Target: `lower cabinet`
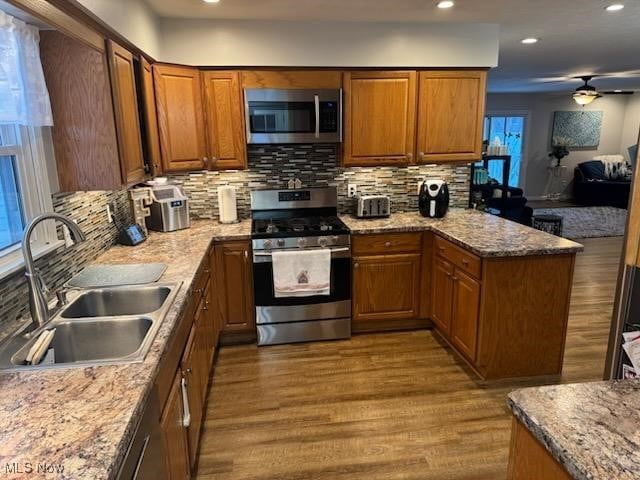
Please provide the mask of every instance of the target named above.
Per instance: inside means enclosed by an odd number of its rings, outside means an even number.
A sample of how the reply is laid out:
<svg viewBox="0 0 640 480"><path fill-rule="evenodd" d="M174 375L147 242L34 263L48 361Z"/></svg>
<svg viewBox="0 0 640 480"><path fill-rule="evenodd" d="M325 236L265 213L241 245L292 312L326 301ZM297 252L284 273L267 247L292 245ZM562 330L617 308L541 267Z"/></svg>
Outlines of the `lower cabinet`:
<svg viewBox="0 0 640 480"><path fill-rule="evenodd" d="M414 327L419 325L422 279L422 233L402 233L400 234L383 234L361 235L353 237L353 255L352 316L354 331L383 330Z"/></svg>
<svg viewBox="0 0 640 480"><path fill-rule="evenodd" d="M459 269L455 269L453 279L453 305L451 321L450 339L454 346L470 360L475 360L476 354L479 313L480 289L480 283Z"/></svg>
<svg viewBox="0 0 640 480"><path fill-rule="evenodd" d="M439 330L439 331L448 336L451 330L451 324L453 297L453 278L454 268L451 263L437 256L433 263L433 273L432 306L433 310L431 316L432 320Z"/></svg>
<svg viewBox="0 0 640 480"><path fill-rule="evenodd" d="M222 333L244 333L255 334L255 311L253 297L252 268L252 261L251 246L249 241L231 241L215 245L215 256L216 264L215 269L220 327Z"/></svg>
<svg viewBox="0 0 640 480"><path fill-rule="evenodd" d="M167 469L169 480L184 480L190 478L190 467L187 438L184 426L184 411L182 397L182 376L180 372L177 372L172 385L161 419L161 429L163 433L166 456Z"/></svg>

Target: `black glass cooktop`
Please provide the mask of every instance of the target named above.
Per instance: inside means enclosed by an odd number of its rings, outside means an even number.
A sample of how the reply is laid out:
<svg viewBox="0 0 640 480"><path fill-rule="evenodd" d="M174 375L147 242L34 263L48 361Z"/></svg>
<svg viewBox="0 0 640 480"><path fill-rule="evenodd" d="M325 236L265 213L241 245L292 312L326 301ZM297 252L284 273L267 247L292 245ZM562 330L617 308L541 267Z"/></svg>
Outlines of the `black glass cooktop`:
<svg viewBox="0 0 640 480"><path fill-rule="evenodd" d="M336 216L307 216L309 217L285 218L254 219L252 223L252 237L257 238L312 236L349 234L349 228Z"/></svg>

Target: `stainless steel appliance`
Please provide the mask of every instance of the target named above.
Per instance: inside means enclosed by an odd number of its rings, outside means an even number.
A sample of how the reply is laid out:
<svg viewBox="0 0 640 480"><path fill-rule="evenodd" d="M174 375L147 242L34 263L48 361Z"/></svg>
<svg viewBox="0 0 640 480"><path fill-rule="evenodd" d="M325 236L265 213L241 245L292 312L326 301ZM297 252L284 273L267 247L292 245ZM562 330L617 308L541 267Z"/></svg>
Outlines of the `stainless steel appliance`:
<svg viewBox="0 0 640 480"><path fill-rule="evenodd" d="M324 188L295 190L260 190L251 192L253 265L256 318L259 345L264 345L344 338L351 337L351 260L350 233L347 227L337 216L337 192L335 187ZM272 259L272 253L277 250L310 250L322 248L331 249L330 294L305 297L276 297L274 290Z"/></svg>
<svg viewBox="0 0 640 480"><path fill-rule="evenodd" d="M152 200L150 207L151 215L146 219L147 227L152 230L163 232L170 232L190 227L189 208L188 198L184 194L181 188L177 185L164 185L153 187L151 192Z"/></svg>
<svg viewBox="0 0 640 480"><path fill-rule="evenodd" d="M448 210L450 200L448 186L445 181L437 179L428 179L422 183L419 196L419 210L422 216L434 218L441 218L445 216Z"/></svg>
<svg viewBox="0 0 640 480"><path fill-rule="evenodd" d="M313 143L338 143L342 141L342 89L245 89L245 105L247 144Z"/></svg>
<svg viewBox="0 0 640 480"><path fill-rule="evenodd" d="M359 218L365 218L386 217L390 216L391 204L390 198L388 196L380 195L363 195L357 197L357 201L356 216Z"/></svg>

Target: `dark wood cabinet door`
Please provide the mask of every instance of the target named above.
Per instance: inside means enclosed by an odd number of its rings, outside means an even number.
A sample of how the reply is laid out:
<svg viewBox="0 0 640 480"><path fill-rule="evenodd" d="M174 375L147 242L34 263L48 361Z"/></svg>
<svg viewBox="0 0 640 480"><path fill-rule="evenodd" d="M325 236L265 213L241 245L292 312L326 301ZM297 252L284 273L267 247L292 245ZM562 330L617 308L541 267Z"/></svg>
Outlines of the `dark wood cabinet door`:
<svg viewBox="0 0 640 480"><path fill-rule="evenodd" d="M153 65L155 92L162 160L162 168L166 172L204 169L207 165L206 141L200 73L197 68L162 65Z"/></svg>
<svg viewBox="0 0 640 480"><path fill-rule="evenodd" d="M416 112L416 71L363 71L361 72L346 72L343 79L344 89L345 122L344 157L344 166L365 166L398 165L412 163L413 155Z"/></svg>
<svg viewBox="0 0 640 480"><path fill-rule="evenodd" d="M450 334L451 325L453 294L453 278L454 268L451 263L439 257L435 257L434 264L432 282L432 319L439 331L448 338Z"/></svg>
<svg viewBox="0 0 640 480"><path fill-rule="evenodd" d="M454 284L453 307L450 338L452 344L470 360L475 362L477 346L477 337L479 317L480 291L480 283L456 267L453 278Z"/></svg>
<svg viewBox="0 0 640 480"><path fill-rule="evenodd" d="M417 137L418 163L475 161L481 158L482 150L482 131L485 108L486 86L486 71L422 71L419 75L418 117Z"/></svg>
<svg viewBox="0 0 640 480"><path fill-rule="evenodd" d="M247 163L244 112L241 87L240 86L239 72L233 71L208 71L202 73L204 87L207 134L211 163L212 167L219 170L230 169L247 169Z"/></svg>
<svg viewBox="0 0 640 480"><path fill-rule="evenodd" d="M162 166L158 125L155 98L155 92L152 67L150 63L143 57L140 62L141 92L142 98L141 107L145 145L144 151L146 155L147 164L150 166L152 174L156 176L162 174Z"/></svg>
<svg viewBox="0 0 640 480"><path fill-rule="evenodd" d="M407 319L417 318L419 314L419 307L421 254L395 254L393 255L383 255L354 257L353 272L353 318L354 322L378 320Z"/></svg>
<svg viewBox="0 0 640 480"><path fill-rule="evenodd" d="M182 385L181 384L182 376L179 371L175 377L161 419L161 429L163 436L166 455L166 461L168 476L168 480L185 480L190 478L190 466L186 430L183 424Z"/></svg>
<svg viewBox="0 0 640 480"><path fill-rule="evenodd" d="M200 365L198 344L197 325L194 324L190 333L183 355L181 363L181 372L186 381L186 386L188 402L188 408L190 416L190 423L187 429L187 435L189 450L189 463L192 468L195 465L203 412L202 397L201 392L202 390L199 372Z"/></svg>
<svg viewBox="0 0 640 480"><path fill-rule="evenodd" d="M107 49L110 69L111 83L117 130L118 146L123 180L125 184L133 184L141 181L146 177L142 145L142 140L137 98L134 59L132 53L112 41L107 40Z"/></svg>
<svg viewBox="0 0 640 480"><path fill-rule="evenodd" d="M246 332L255 330L255 313L253 303L252 265L251 252L249 242L243 241L227 242L215 246L217 263L216 268L218 295L222 330L226 332Z"/></svg>

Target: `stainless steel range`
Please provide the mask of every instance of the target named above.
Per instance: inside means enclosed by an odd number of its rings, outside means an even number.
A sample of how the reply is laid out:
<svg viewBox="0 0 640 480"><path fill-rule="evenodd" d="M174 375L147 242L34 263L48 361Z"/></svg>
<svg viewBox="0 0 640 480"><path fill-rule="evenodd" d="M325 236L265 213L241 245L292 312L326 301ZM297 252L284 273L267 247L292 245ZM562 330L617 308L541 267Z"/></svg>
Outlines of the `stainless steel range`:
<svg viewBox="0 0 640 480"><path fill-rule="evenodd" d="M351 253L349 228L337 217L337 191L334 187L297 190L260 190L251 192L253 265L258 345L264 345L346 338L351 335ZM274 289L272 253L278 250L300 250L329 249L331 253L330 291L328 295L317 295L302 297L277 297Z"/></svg>

